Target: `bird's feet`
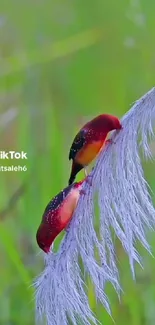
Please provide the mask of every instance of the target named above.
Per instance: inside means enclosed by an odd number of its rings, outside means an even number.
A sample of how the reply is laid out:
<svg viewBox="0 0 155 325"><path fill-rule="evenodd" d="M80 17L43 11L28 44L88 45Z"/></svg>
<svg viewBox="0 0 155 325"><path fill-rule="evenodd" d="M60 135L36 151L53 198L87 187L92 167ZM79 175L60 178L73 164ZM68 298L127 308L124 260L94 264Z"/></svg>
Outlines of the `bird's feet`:
<svg viewBox="0 0 155 325"><path fill-rule="evenodd" d="M112 139L108 139L105 141L105 145L111 144L115 144L115 143Z"/></svg>
<svg viewBox="0 0 155 325"><path fill-rule="evenodd" d="M80 195L86 195L86 191L82 189L79 191Z"/></svg>
<svg viewBox="0 0 155 325"><path fill-rule="evenodd" d="M92 176L90 175L88 175L85 180L85 182L89 184L91 187L92 185Z"/></svg>
<svg viewBox="0 0 155 325"><path fill-rule="evenodd" d="M87 179L86 177L85 182L89 184L91 186L92 186L92 182L91 177L93 176L87 176ZM80 192L80 194L85 195L86 193L87 192L83 189L81 189Z"/></svg>

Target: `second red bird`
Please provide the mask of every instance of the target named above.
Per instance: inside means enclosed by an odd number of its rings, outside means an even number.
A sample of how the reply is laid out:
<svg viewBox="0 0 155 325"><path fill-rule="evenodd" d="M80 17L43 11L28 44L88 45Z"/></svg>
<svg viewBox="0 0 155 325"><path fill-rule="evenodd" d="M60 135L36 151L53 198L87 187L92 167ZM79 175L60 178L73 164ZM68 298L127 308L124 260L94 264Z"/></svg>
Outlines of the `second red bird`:
<svg viewBox="0 0 155 325"><path fill-rule="evenodd" d="M75 209L77 205L79 198L81 192L84 193L81 188L82 188L82 184L84 180L77 183L75 183L65 188L52 199L47 206L44 212L41 223L38 229L36 237L39 247L46 253L50 252L50 248L55 239L63 229L65 229L68 225L73 215Z"/></svg>

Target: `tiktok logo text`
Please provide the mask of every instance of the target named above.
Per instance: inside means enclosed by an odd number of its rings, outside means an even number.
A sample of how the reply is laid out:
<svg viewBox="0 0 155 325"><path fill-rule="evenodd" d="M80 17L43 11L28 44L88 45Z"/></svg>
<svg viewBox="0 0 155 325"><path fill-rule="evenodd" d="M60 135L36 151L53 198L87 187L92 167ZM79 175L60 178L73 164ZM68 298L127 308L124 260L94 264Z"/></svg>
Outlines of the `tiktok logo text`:
<svg viewBox="0 0 155 325"><path fill-rule="evenodd" d="M27 159L27 153L23 151L19 152L13 151L7 151L9 152L4 151L0 151L0 159Z"/></svg>

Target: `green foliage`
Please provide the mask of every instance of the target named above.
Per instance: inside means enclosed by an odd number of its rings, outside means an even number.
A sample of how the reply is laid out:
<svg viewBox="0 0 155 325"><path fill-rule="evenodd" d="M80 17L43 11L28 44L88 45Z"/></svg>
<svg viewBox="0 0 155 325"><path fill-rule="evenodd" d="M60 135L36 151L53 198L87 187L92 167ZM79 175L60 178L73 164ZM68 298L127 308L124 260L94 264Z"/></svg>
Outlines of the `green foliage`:
<svg viewBox="0 0 155 325"><path fill-rule="evenodd" d="M45 1L1 0L0 7L0 132L0 150L23 150L28 153L28 161L13 161L14 165L27 165L27 172L0 172L0 206L2 210L6 207L10 198L16 189L24 182L25 191L0 222L0 325L18 324L30 325L34 324L34 297L31 282L43 269L42 254L38 255L39 250L36 244L35 237L36 230L40 222L42 213L49 200L67 184L70 171L70 164L68 160L68 152L73 137L76 131L85 121L102 112L107 112L121 117L129 108L131 103L137 99L154 85L154 54L155 50L154 35L154 17L155 3L144 0L120 1L84 1L80 0L72 1ZM137 268L137 284L132 280L127 259L121 247L116 240L118 260L124 292L120 303L111 287L106 288L112 303L113 316L117 324L122 325L154 324L155 278L155 261L143 251L145 271ZM101 306L97 305L94 298L92 286L89 282L89 300L92 307L103 324L111 325L114 323ZM147 179L155 192L155 182L153 177L154 167L150 162L145 168ZM0 160L0 166L12 165L12 161ZM152 247L155 242L155 235L149 234ZM59 244L62 234L56 242L56 248ZM82 171L77 179L83 177ZM151 148L155 153L155 144Z"/></svg>

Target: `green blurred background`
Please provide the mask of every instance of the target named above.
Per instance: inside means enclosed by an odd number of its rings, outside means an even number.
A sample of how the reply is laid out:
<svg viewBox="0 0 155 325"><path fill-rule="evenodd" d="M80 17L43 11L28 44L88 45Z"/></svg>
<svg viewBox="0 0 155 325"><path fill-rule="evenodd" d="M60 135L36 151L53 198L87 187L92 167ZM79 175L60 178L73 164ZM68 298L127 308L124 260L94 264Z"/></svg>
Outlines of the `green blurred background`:
<svg viewBox="0 0 155 325"><path fill-rule="evenodd" d="M146 0L119 1L91 0L87 1L77 0L72 1L48 0L0 0L0 150L23 150L28 153L28 160L13 161L0 160L2 166L13 165L27 166L27 172L0 172L0 325L34 325L34 298L31 286L32 280L43 270L43 261L35 240L36 230L40 222L43 210L50 199L67 184L70 171L70 164L68 160L68 152L74 135L84 122L101 113L107 112L121 117L130 107L132 103L147 91L154 86L155 54L154 22L155 2ZM116 242L119 269L124 292L120 304L116 295L112 289L108 288L113 314L116 324L125 325L155 324L155 261L141 247L139 248L144 259L145 270L136 267L137 279L136 283L132 280L129 268L128 260L119 244ZM111 325L114 323L101 306L96 304L91 284L89 284L89 298L91 306L103 324ZM146 177L155 193L154 165L150 162L144 165ZM148 236L154 252L155 235L149 233ZM56 242L57 248L62 236ZM155 147L152 142L152 149L155 153ZM84 177L82 172L77 178Z"/></svg>

